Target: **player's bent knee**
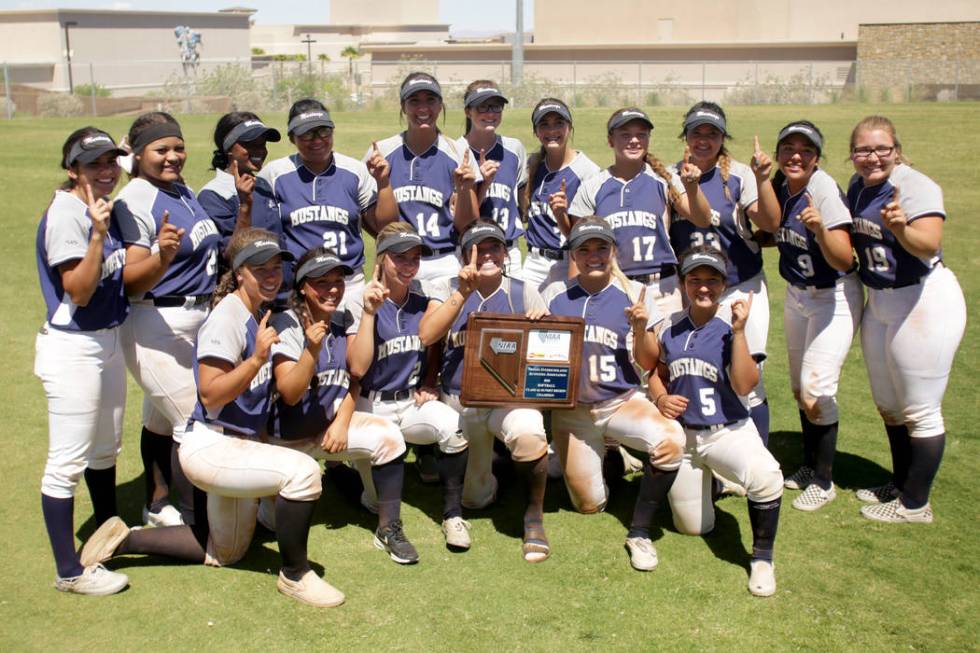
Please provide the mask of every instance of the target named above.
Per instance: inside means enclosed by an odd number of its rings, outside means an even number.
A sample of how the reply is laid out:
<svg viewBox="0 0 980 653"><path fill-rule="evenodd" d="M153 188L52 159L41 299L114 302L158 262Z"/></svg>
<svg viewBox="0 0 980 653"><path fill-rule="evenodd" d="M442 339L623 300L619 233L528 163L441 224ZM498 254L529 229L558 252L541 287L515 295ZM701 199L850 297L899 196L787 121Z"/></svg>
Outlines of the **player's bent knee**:
<svg viewBox="0 0 980 653"><path fill-rule="evenodd" d="M279 493L283 498L295 501L312 501L317 499L322 492L320 464L316 460L309 456L297 453L292 473L287 479Z"/></svg>
<svg viewBox="0 0 980 653"><path fill-rule="evenodd" d="M836 397L823 395L815 398L810 398L804 397L802 404L803 409L809 421L816 425L829 425L838 421L839 417L839 411Z"/></svg>
<svg viewBox="0 0 980 653"><path fill-rule="evenodd" d="M530 462L535 461L547 454L547 441L544 434L531 432L532 433L522 433L508 439L506 443L515 462Z"/></svg>
<svg viewBox="0 0 980 653"><path fill-rule="evenodd" d="M463 436L462 430L446 431L441 432L438 444L439 449L442 453L449 454L455 454L460 453L467 449L468 445L468 441Z"/></svg>
<svg viewBox="0 0 980 653"><path fill-rule="evenodd" d="M381 429L378 449L372 455L372 465L382 465L390 462L402 456L406 451L406 445L400 429L392 423L388 422Z"/></svg>
<svg viewBox="0 0 980 653"><path fill-rule="evenodd" d="M751 480L746 489L747 496L751 501L760 503L773 501L782 496L784 479L782 472L777 465L776 469L753 470L751 476Z"/></svg>
<svg viewBox="0 0 980 653"><path fill-rule="evenodd" d="M671 508L674 526L681 534L697 536L706 534L712 531L715 525L715 514L712 504L705 508L700 500L684 501L675 502L671 499Z"/></svg>

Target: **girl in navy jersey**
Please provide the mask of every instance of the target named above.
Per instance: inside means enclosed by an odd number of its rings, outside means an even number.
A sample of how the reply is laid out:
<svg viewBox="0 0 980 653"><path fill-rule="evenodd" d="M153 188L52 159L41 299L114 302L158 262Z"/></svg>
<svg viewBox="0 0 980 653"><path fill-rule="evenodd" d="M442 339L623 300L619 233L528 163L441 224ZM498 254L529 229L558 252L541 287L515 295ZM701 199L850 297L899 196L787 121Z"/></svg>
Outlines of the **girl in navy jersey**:
<svg viewBox="0 0 980 653"><path fill-rule="evenodd" d="M862 321L861 342L874 400L884 421L890 445L893 465L893 479L882 486L859 490L856 497L869 504L860 511L867 518L888 523L930 523L933 517L928 494L940 464L945 444L945 432L941 404L955 354L965 328L966 314L964 297L954 274L943 265L941 245L945 212L941 189L929 178L909 166L891 120L881 116L869 116L856 125L850 139L851 158L856 171L846 194L854 221L853 236L859 262L859 275L869 291Z"/></svg>
<svg viewBox="0 0 980 653"><path fill-rule="evenodd" d="M406 441L414 444L439 446L436 461L438 475L443 487L443 529L451 546L453 517L461 517L462 484L466 465L467 444L461 433L458 412L439 400L435 382L437 372L428 354L438 352L424 345L419 334L422 317L440 306L429 285L420 283L416 278L422 257L430 251L419 234L408 223L398 222L384 228L377 239L376 272L364 293L364 313L349 354L351 375L360 379L360 396L355 404L357 410L391 419L399 426ZM396 520L377 531L375 545L387 551L392 559L402 564L418 562L418 553L403 534L401 520ZM369 495L374 492L368 477L365 483Z"/></svg>
<svg viewBox="0 0 980 653"><path fill-rule="evenodd" d="M523 231L520 217L526 209L524 188L527 182L526 152L522 143L517 139L499 135L497 131L501 123L505 104L509 102L495 83L489 80L476 80L468 86L463 97L466 116L464 136L457 141L460 151L469 148L471 157L479 163L481 180L478 193L480 200L479 215L491 219L500 226L505 235L508 254L506 273L512 277L520 277L521 267L521 254L517 242Z"/></svg>
<svg viewBox="0 0 980 653"><path fill-rule="evenodd" d="M63 145L61 165L69 179L57 190L37 229L36 256L42 295L46 306L46 320L36 339L35 374L41 379L49 405L49 450L41 485L41 506L57 569L55 586L58 590L93 595L113 594L128 585L127 577L98 565L83 566L74 547L74 496L79 479L84 476L92 501L96 522L101 524L116 514L115 463L121 444L121 429L126 396L125 368L119 338L119 327L129 312L122 276L125 251L117 226L110 222L111 203L106 198L114 189L121 173L115 157L123 153L108 134L91 126L74 131ZM168 237L161 245L171 251L176 241Z"/></svg>
<svg viewBox="0 0 980 653"><path fill-rule="evenodd" d="M360 386L349 377L347 354L357 329L349 312L341 308L345 291L345 278L351 271L332 251L319 247L304 254L296 264L296 279L290 309L274 316L270 322L279 334L279 342L272 347L273 369L278 396L273 408L272 434L278 438L275 443L305 452L317 459L368 461L378 495L379 531L399 519L403 476L404 441L398 427L389 419L353 410ZM275 526L263 520L264 512L260 508L259 518L268 526Z"/></svg>
<svg viewBox="0 0 980 653"><path fill-rule="evenodd" d="M751 353L760 366L759 384L748 395L753 420L764 442L768 442L769 428L769 410L762 378L762 364L765 359L769 324L768 290L764 272L761 248L753 238L753 226L773 232L778 228L780 208L770 180L772 161L760 148L755 138L755 151L750 166L732 159L724 143L729 137L725 113L720 106L711 102L698 102L685 115L682 136L689 148L691 162L702 171L700 186L711 208L710 225L701 228L689 220L675 219L670 225L670 239L675 251L682 252L705 243L726 253L729 264L725 293L721 299L722 305L746 297L751 292L754 296L753 307L746 332Z"/></svg>
<svg viewBox="0 0 980 653"><path fill-rule="evenodd" d="M418 274L419 281L452 278L459 269L456 248L459 233L480 214L476 188L478 177L477 168L468 148L461 151L439 131L437 121L444 108L441 88L437 80L427 73L413 72L404 79L400 88L401 113L405 116L408 128L403 132L373 144L363 159L370 165L386 165L401 219L410 224L430 251L423 257Z"/></svg>
<svg viewBox="0 0 980 653"><path fill-rule="evenodd" d="M224 252L234 230L252 226L282 233L277 207L268 184L256 178L268 154L266 142L280 142L282 136L277 130L265 126L256 114L249 112L232 112L221 117L216 125L213 138L215 146L211 163L216 176L202 188L198 195L199 202L214 222L221 235L220 251Z"/></svg>
<svg viewBox="0 0 980 653"><path fill-rule="evenodd" d="M461 237L464 265L458 278L435 289L441 305L422 319L420 334L423 345L432 345L445 338L441 375L442 399L462 415L463 434L470 446L462 502L468 507L481 508L490 504L496 496L497 482L491 470L494 437L501 440L509 450L526 491L527 503L524 518L523 556L529 562L540 562L549 556L550 549L543 527L543 502L547 479L547 439L541 411L530 408L463 408L460 400L468 316L474 312L519 313L533 320L548 314L542 298L533 286L504 275L507 259L507 240L504 231L494 222L480 220L473 224ZM452 517L444 527L453 537L454 547L469 548L469 524L460 517Z"/></svg>
<svg viewBox="0 0 980 653"><path fill-rule="evenodd" d="M266 308L275 298L282 280L282 261L291 255L281 250L274 233L250 227L235 234L228 247L231 270L225 274L214 295L214 307L200 331L193 364L199 395L179 452L183 468L199 490L195 491L197 506L195 525L131 530L118 518L111 519L96 531L82 549L81 560L95 564L118 554L155 554L216 566L234 564L246 554L254 531L259 497L276 495L275 521L282 564L276 587L285 595L319 608L340 605L345 597L311 570L307 555L307 538L316 502L321 492L320 466L305 453L261 442L266 439L273 384L270 355L279 338L268 322L271 314Z"/></svg>
<svg viewBox="0 0 980 653"><path fill-rule="evenodd" d="M144 393L141 445L146 481L145 523L151 525L172 525L181 523L181 514L169 502L169 484L176 483L184 518L191 519L190 486L182 476L172 443L180 441L196 397L192 366L195 337L207 314L207 304L215 287L220 236L216 226L183 181L181 173L186 159L185 145L178 122L167 113L151 112L136 118L127 136L135 158L131 181L122 189L113 208L113 219L118 225L127 248L124 279L133 307L122 331L127 366ZM161 235L175 230L181 241L175 252L158 252Z"/></svg>
<svg viewBox="0 0 980 653"><path fill-rule="evenodd" d="M678 174L670 171L648 150L653 123L645 113L635 108L624 108L615 112L607 123L608 142L616 157L613 165L585 182L567 210L556 213L559 223L584 216L597 215L606 219L616 235L619 267L627 277L643 284L661 313L668 314L681 308L681 301L676 272L677 260L667 233L671 208L683 217L703 226L710 225L710 207L699 186L700 169L686 161Z"/></svg>
<svg viewBox="0 0 980 653"><path fill-rule="evenodd" d="M648 528L660 503L664 500L677 473L685 438L679 423L664 417L644 395L634 361L644 369L651 369L656 361L655 336L647 330L662 319L643 285L626 278L616 263L616 236L605 219L589 215L577 221L569 233L568 248L579 271L576 278L550 285L542 295L551 314L584 317L586 325L576 409L552 412L553 441L562 463L564 480L574 507L583 514L604 510L609 491L603 480L602 463L607 437L642 454L644 473L631 523ZM658 564L657 554L649 538L631 528L625 543L634 568L652 571Z"/></svg>
<svg viewBox="0 0 980 653"><path fill-rule="evenodd" d="M568 228L567 220L559 224L557 216L566 214L570 202L574 200L583 181L599 172L599 167L582 152L574 149L570 142L573 132L571 113L567 105L557 98L543 98L534 108L531 119L534 132L540 143L540 148L528 158L526 176L529 182L525 188L523 201L526 213L526 236L528 251L522 271L522 279L542 290L549 282L564 280L568 275L567 252L564 247Z"/></svg>
<svg viewBox="0 0 980 653"><path fill-rule="evenodd" d="M841 191L832 178L817 166L823 146L823 135L809 120L789 123L779 132L775 156L779 169L772 182L781 208L781 218L775 237L780 256L779 263L780 274L788 282L784 310L784 328L788 351L791 386L798 403L803 434L804 465L785 480L786 488L804 490L792 503L794 509L816 511L837 496L832 480L832 466L836 448L839 415L836 395L842 366L861 318L863 294L856 275L851 240L851 216Z"/></svg>
<svg viewBox="0 0 980 653"><path fill-rule="evenodd" d="M352 272L347 279L346 306L357 321L360 317L360 300L363 293L364 244L362 230L375 234L387 223L397 219L397 208L388 178L387 162L373 162L368 166L334 150L334 122L323 104L313 99L302 99L293 104L289 113L288 136L297 149L295 154L273 161L261 171L259 177L271 187L278 209L285 248L297 258L309 250L321 246L334 251ZM289 265L283 295L284 302L293 284L293 268Z"/></svg>
<svg viewBox="0 0 980 653"><path fill-rule="evenodd" d="M776 588L773 564L773 551L784 481L777 461L762 443L743 398L757 383L759 372L748 346L747 325L754 302L753 293L722 305L730 264L722 253L710 245L699 245L682 256L680 271L688 306L655 326L659 348L659 373L650 377L650 392L663 415L681 421L687 437L685 454L669 496L675 526L682 533L700 535L713 530L712 476L713 472L746 489L754 542L748 591L758 596L772 596Z"/></svg>

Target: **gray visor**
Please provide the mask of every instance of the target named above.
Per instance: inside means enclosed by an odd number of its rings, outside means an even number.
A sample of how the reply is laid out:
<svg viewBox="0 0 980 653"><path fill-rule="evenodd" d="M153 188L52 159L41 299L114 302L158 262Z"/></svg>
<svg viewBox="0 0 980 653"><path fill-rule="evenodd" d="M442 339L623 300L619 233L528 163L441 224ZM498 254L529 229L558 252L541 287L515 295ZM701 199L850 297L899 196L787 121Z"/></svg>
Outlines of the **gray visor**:
<svg viewBox="0 0 980 653"><path fill-rule="evenodd" d="M808 125L800 123L791 123L782 129L779 134L777 140L777 145L790 135L795 134L800 134L805 137L817 148L818 152L822 152L823 144L820 134L814 129Z"/></svg>
<svg viewBox="0 0 980 653"><path fill-rule="evenodd" d="M723 276L727 276L727 267L725 261L720 255L714 253L698 252L689 255L684 258L680 268L680 274L683 276L695 269L703 266L711 268L718 272Z"/></svg>
<svg viewBox="0 0 980 653"><path fill-rule="evenodd" d="M396 253L403 253L415 247L422 247L422 256L428 256L432 254L431 248L425 244L421 237L417 234L413 232L399 232L388 237L382 242L378 244L376 251L377 255L389 251Z"/></svg>
<svg viewBox="0 0 980 653"><path fill-rule="evenodd" d="M104 154L112 152L117 156L124 156L128 153L119 148L108 134L100 132L85 137L75 142L71 148L66 160L66 166L70 167L75 163L91 163Z"/></svg>
<svg viewBox="0 0 980 653"><path fill-rule="evenodd" d="M442 99L442 92L441 87L437 81L426 78L415 78L407 82L401 87L400 94L400 99L403 103L409 97L414 94L421 91L428 91Z"/></svg>
<svg viewBox="0 0 980 653"><path fill-rule="evenodd" d="M716 112L700 109L686 116L683 128L685 134L691 130L701 125L707 124L715 127L720 130L723 134L727 134L726 119Z"/></svg>
<svg viewBox="0 0 980 653"><path fill-rule="evenodd" d="M469 252L472 246L489 239L495 239L502 243L506 243L506 238L504 233L498 225L491 223L481 223L467 230L463 235L461 241L461 248L464 254Z"/></svg>
<svg viewBox="0 0 980 653"><path fill-rule="evenodd" d="M227 134L222 143L223 151L227 152L238 142L249 142L262 137L271 142L278 142L282 139L279 131L268 127L258 120L247 120L237 125Z"/></svg>
<svg viewBox="0 0 980 653"><path fill-rule="evenodd" d="M645 124L649 129L653 130L654 126L652 122L645 112L636 108L625 108L615 113L609 120L607 124L607 131L611 132L613 130L623 126L633 121L639 121Z"/></svg>
<svg viewBox="0 0 980 653"><path fill-rule="evenodd" d="M238 252L232 261L232 269L236 270L243 265L247 264L254 265L260 265L268 261L278 254L285 261L292 261L295 257L287 251L281 249L278 242L271 240L262 239L251 242Z"/></svg>
<svg viewBox="0 0 980 653"><path fill-rule="evenodd" d="M571 115L567 107L556 102L548 102L536 107L532 115L532 125L536 127L549 113L555 113L571 124L572 120Z"/></svg>
<svg viewBox="0 0 980 653"><path fill-rule="evenodd" d="M297 136L302 135L318 127L327 127L333 129L335 125L330 116L329 112L324 110L314 110L301 113L295 116L288 124L287 133Z"/></svg>
<svg viewBox="0 0 980 653"><path fill-rule="evenodd" d="M508 104L508 100L497 88L483 88L472 93L465 101L465 108L475 107L495 99Z"/></svg>
<svg viewBox="0 0 980 653"><path fill-rule="evenodd" d="M612 244L616 243L615 235L611 227L605 222L601 223L578 221L572 228L568 238L567 247L569 250L573 250L586 241L592 239L598 239L603 240Z"/></svg>
<svg viewBox="0 0 980 653"><path fill-rule="evenodd" d="M335 269L341 269L344 275L348 275L353 274L353 270L345 264L337 257L331 254L324 254L310 259L303 263L299 268L296 274L295 284L298 286L307 278L318 278Z"/></svg>

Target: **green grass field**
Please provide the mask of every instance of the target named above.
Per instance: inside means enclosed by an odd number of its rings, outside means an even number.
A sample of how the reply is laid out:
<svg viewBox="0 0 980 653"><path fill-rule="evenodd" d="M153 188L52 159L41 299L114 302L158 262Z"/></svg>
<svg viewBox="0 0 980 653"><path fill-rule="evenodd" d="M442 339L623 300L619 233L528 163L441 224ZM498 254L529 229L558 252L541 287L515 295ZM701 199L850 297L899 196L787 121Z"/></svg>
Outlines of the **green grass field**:
<svg viewBox="0 0 980 653"><path fill-rule="evenodd" d="M972 417L978 414L977 320L972 315L945 399L948 447L933 493L934 525L885 526L863 520L851 490L886 481L891 466L885 436L871 399L859 347L849 353L840 391L842 421L836 470L838 499L818 513L804 514L784 505L776 552L779 592L771 599L752 598L745 589L751 537L744 499L720 500L716 532L702 539L673 532L666 511L658 519L665 529L655 536L661 567L650 575L632 571L622 546L638 480L617 487L606 513L588 516L573 513L562 483L549 484L546 521L554 556L542 565L527 565L520 556L520 499L505 489L497 507L465 515L472 523L473 549L465 554L450 554L442 544L439 488L419 485L413 472L406 474L404 515L407 532L423 558L415 567L399 567L371 545L374 517L351 506L327 483L310 538L310 558L349 598L343 608L317 611L280 596L273 587L279 560L274 539L257 539L244 562L229 569L215 569L136 557L114 560L109 566L130 574L131 588L116 596L100 598L60 594L53 589L54 568L40 512L39 485L47 447L46 402L32 369L34 336L43 319L33 245L38 219L63 175L58 165L63 138L90 119L18 120L0 123L3 284L0 288L0 336L7 354L0 375L8 413L0 431L1 527L7 534L0 566L0 650L298 650L321 646L339 650L636 650L671 647L682 650L949 651L978 649L979 513L966 489L980 477L980 448ZM810 117L826 134L825 168L843 185L848 180L847 139L851 126L867 113L884 112L896 121L907 155L944 188L948 216L944 253L969 299L980 297L977 209L979 205L977 103L730 108L729 122L738 138L730 143L734 156L747 161L754 133L771 150L777 129L792 119ZM773 318L766 378L772 409L772 446L785 471L794 471L800 460L797 410L790 395L781 320L783 284L776 270L776 250L766 250ZM142 486L138 439L141 395L131 381L118 485L122 517L131 525L139 522ZM400 129L395 114L336 114L336 149L359 158L371 142ZM210 135L217 116L182 117L190 153L185 175L195 189L209 179ZM602 166L612 160L603 129L610 109L576 111L576 145ZM679 159L681 108L652 108L654 151L666 161ZM503 132L532 143L527 109L507 113ZM80 542L94 530L87 493L82 487L76 503L76 529ZM97 120L118 139L129 126L128 117ZM444 129L455 137L462 128L462 113L453 111ZM272 146L271 157L287 154L288 142ZM266 123L284 126L285 115L266 115Z"/></svg>

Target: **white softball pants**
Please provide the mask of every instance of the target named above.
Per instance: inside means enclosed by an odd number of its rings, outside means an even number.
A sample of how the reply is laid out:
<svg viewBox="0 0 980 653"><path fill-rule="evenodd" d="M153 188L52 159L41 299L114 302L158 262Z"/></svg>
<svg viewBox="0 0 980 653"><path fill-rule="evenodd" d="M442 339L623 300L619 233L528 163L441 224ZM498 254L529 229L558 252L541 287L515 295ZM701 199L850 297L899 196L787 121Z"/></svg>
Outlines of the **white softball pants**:
<svg viewBox="0 0 980 653"><path fill-rule="evenodd" d="M522 257L520 249L516 243L518 241L515 239L515 244L509 248L507 260L505 264L507 276L517 279L522 279Z"/></svg>
<svg viewBox="0 0 980 653"><path fill-rule="evenodd" d="M568 278L568 259L557 261L546 257L538 253L533 252L529 246L527 255L524 261L519 278L525 282L534 286L540 292L551 283L557 281L562 281Z"/></svg>
<svg viewBox="0 0 980 653"><path fill-rule="evenodd" d="M254 534L259 498L276 495L295 501L314 501L322 494L320 463L304 453L251 439L224 434L219 428L195 421L188 430L178 451L182 467L193 484L207 493L209 533L205 564L217 566L233 564L245 555Z"/></svg>
<svg viewBox="0 0 980 653"><path fill-rule="evenodd" d="M767 282L763 271L755 276L737 285L726 289L718 302L723 305L729 305L739 299L747 299L750 291L753 295L752 305L746 325L745 333L750 353L757 361L760 372L758 385L747 395L748 404L753 407L763 403L766 399L766 395L762 372L763 362L767 356L767 345L770 320L770 311Z"/></svg>
<svg viewBox="0 0 980 653"><path fill-rule="evenodd" d="M941 403L948 381L954 357L965 330L966 308L963 294L953 272L944 266L934 269L920 284L897 289L868 289L868 300L862 321L861 343L874 400L886 424L893 425L908 424L910 436L923 438L939 435L945 432Z"/></svg>
<svg viewBox="0 0 980 653"><path fill-rule="evenodd" d="M446 252L448 253L434 255L430 257L423 257L420 262L420 266L415 278L420 281L433 282L457 277L461 266L459 258L455 252Z"/></svg>
<svg viewBox="0 0 980 653"><path fill-rule="evenodd" d="M675 274L671 276L654 280L646 285L646 293L648 298L652 299L657 309L663 317L669 317L670 315L683 309L682 295L679 280L679 275Z"/></svg>
<svg viewBox="0 0 980 653"><path fill-rule="evenodd" d="M49 449L41 486L42 493L53 498L71 498L86 468L101 470L114 466L121 448L122 426L126 396L125 367L118 328L81 332L59 330L45 324L36 338L35 374L41 381L48 401Z"/></svg>
<svg viewBox="0 0 980 653"><path fill-rule="evenodd" d="M197 400L197 390L193 372L194 350L198 331L208 314L206 305L191 307L156 307L147 302L133 302L129 316L120 329L127 368L144 392L143 411L143 425L150 431L163 435L173 433L175 442L181 442L186 425Z"/></svg>
<svg viewBox="0 0 980 653"><path fill-rule="evenodd" d="M675 526L680 533L695 535L707 534L714 528L715 514L712 498L712 472L745 488L749 499L755 502L770 502L781 496L783 491L783 477L779 464L763 443L755 426L751 419L745 419L735 424L715 430L685 429L686 446L676 479L668 495Z"/></svg>
<svg viewBox="0 0 980 653"><path fill-rule="evenodd" d="M642 392L634 390L608 401L590 405L582 404L571 410L553 410L552 416L553 445L559 456L568 493L576 510L585 514L602 511L608 499L608 489L602 476L602 460L606 452L606 437L632 449L647 452L652 457L656 447L669 438L681 448L685 441L683 429L678 422L664 417ZM677 459L657 468L669 471L677 469L681 462Z"/></svg>
<svg viewBox="0 0 980 653"><path fill-rule="evenodd" d="M825 289L801 289L788 284L784 309L784 327L788 353L791 387L800 407L806 414L810 422L817 425L830 425L840 420L836 396L841 370L855 333L861 321L863 292L856 275L852 273L840 279L834 287Z"/></svg>
<svg viewBox="0 0 980 653"><path fill-rule="evenodd" d="M464 507L478 509L488 506L496 496L497 482L492 473L493 447L494 437L505 444L515 462L529 462L537 460L547 454L548 446L543 417L539 410L531 408L487 408L465 407L460 403L459 396L443 394L443 401L460 414L464 438L468 443L469 453L465 477L462 502Z"/></svg>

